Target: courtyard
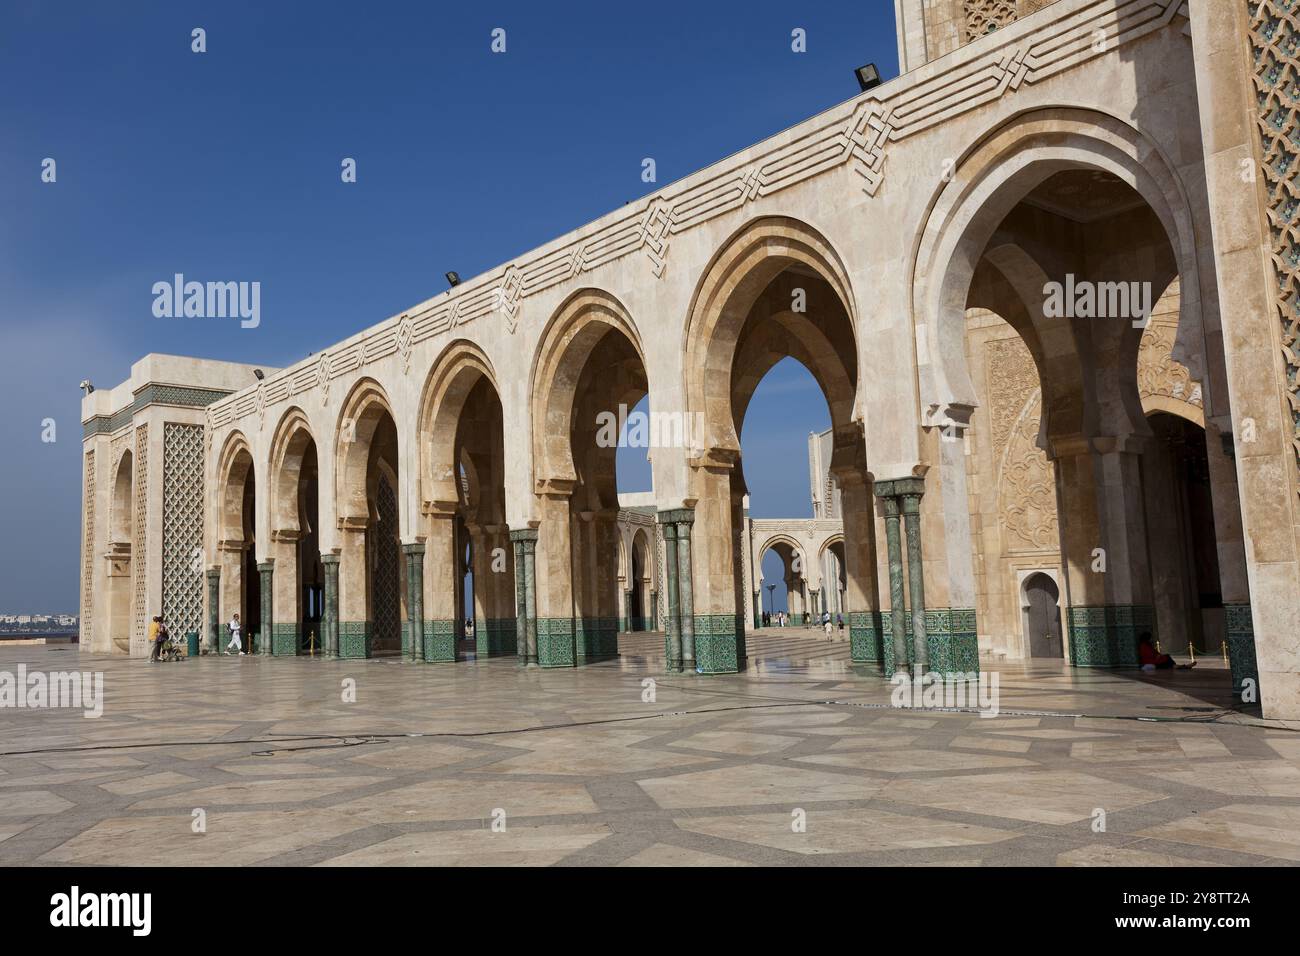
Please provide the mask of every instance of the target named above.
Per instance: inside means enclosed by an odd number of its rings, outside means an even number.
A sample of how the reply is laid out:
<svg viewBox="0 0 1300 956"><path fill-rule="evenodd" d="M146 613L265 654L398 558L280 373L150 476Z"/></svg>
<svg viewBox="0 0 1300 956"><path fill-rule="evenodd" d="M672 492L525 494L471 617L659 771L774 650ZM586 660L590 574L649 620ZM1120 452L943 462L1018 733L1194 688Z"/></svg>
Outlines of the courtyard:
<svg viewBox="0 0 1300 956"><path fill-rule="evenodd" d="M87 720L79 710L0 710L0 863L7 865L512 865L749 866L753 865L1080 866L1286 865L1300 862L1300 737L1285 724L1234 711L1228 670L1212 659L1194 671L1159 673L1067 667L1062 661L981 662L1000 677L1000 715L894 709L886 680L850 660L849 645L794 628L749 634L750 667L738 675L665 674L663 634L620 635L620 658L573 669L520 668L512 657L436 665L401 661L207 656L166 666L53 646L0 648L0 670L103 671L104 715Z"/></svg>

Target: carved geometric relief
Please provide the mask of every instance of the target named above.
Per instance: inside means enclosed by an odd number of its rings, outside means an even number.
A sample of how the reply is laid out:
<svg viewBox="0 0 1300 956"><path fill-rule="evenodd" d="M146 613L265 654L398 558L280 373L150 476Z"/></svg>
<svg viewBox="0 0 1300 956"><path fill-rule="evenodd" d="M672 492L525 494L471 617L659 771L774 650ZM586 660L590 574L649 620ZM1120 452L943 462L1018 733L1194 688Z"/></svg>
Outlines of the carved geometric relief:
<svg viewBox="0 0 1300 956"><path fill-rule="evenodd" d="M1018 13L1015 0L964 0L963 5L966 24L966 39L971 41L1009 25L1017 19Z"/></svg>
<svg viewBox="0 0 1300 956"><path fill-rule="evenodd" d="M135 429L134 475L133 484L135 491L135 511L133 525L134 582L133 623L131 638L132 656L136 655L146 645L147 559L148 454L148 424L142 424Z"/></svg>
<svg viewBox="0 0 1300 956"><path fill-rule="evenodd" d="M92 449L85 454L83 513L83 536L82 597L80 613L80 633L82 641L86 641L90 637L93 608L93 559L95 540L95 451Z"/></svg>
<svg viewBox="0 0 1300 956"><path fill-rule="evenodd" d="M164 423L162 582L162 612L171 633L179 636L191 631L202 631L203 601L203 583L201 553L203 542L203 468L204 428L198 425Z"/></svg>
<svg viewBox="0 0 1300 956"><path fill-rule="evenodd" d="M1271 234L1275 316L1280 325L1286 391L1292 423L1291 438L1296 467L1300 469L1300 185L1300 51L1300 5L1293 0L1247 0L1254 65L1254 83L1267 217Z"/></svg>
<svg viewBox="0 0 1300 956"><path fill-rule="evenodd" d="M993 452L995 459L999 456L1030 397L1039 387L1038 371L1031 354L1018 334L986 342L986 379Z"/></svg>
<svg viewBox="0 0 1300 956"><path fill-rule="evenodd" d="M1169 398L1203 408L1202 384L1193 380L1187 367L1176 361L1172 355L1177 333L1176 313L1173 322L1161 322L1151 319L1140 340L1137 374L1139 393L1142 398L1157 396Z"/></svg>
<svg viewBox="0 0 1300 956"><path fill-rule="evenodd" d="M1035 389L1010 431L1006 450L1002 457L999 478L999 499L1000 523L1006 532L1008 553L1055 549L1059 545L1054 469L1046 454L1036 443L1040 425L1040 391Z"/></svg>

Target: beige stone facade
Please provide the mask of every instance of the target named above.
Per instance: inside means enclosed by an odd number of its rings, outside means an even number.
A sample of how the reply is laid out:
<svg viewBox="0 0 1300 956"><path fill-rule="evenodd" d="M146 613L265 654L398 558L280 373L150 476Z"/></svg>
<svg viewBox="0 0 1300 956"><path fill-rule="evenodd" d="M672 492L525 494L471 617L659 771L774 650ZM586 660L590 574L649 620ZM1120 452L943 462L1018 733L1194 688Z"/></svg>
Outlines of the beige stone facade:
<svg viewBox="0 0 1300 956"><path fill-rule="evenodd" d="M568 666L615 654L631 581L643 586L599 415L648 396L660 429L652 451L654 536L660 587L636 599L665 630L670 664L712 674L741 668L754 610L754 552L746 545L745 468L738 439L753 389L780 358L796 357L820 383L832 414L828 470L838 488L846 607L855 659L891 671L907 666L966 672L1002 658L1063 654L1077 666L1133 666L1138 634L1149 629L1169 649L1229 650L1238 687L1272 716L1300 716L1300 405L1296 390L1300 249L1296 191L1297 11L1276 0L1056 0L896 0L903 75L752 147L260 380L248 368L148 356L120 388L87 396L82 639L91 650L140 653L140 623L157 609L191 616L197 591L209 648L235 608L258 625L263 651L296 653L309 631L327 655L405 654L411 661L459 660L456 621L481 622L476 654L515 653L525 665ZM194 515L201 517L201 561L180 567L177 555L195 539ZM476 582L473 614L455 586L469 568Z"/></svg>

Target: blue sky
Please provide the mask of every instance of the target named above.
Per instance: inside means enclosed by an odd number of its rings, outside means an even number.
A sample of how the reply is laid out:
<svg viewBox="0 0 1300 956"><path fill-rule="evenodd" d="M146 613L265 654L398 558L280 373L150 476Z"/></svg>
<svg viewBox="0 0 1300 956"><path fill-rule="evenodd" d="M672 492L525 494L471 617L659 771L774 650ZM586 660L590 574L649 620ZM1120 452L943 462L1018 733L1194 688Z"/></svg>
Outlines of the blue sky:
<svg viewBox="0 0 1300 956"><path fill-rule="evenodd" d="M0 382L8 412L0 421L0 437L9 453L0 474L6 544L0 563L0 611L76 610L80 479L79 380L109 387L127 378L131 362L152 350L281 366L442 290L447 269L472 276L856 94L853 68L873 60L887 79L898 72L892 2L828 3L472 3L62 2L58 0L6 0L0 13ZM749 473L758 516L807 516L805 435L826 425L826 404L803 369L784 362L763 382L742 436L745 453L772 463ZM244 330L233 320L154 318L150 288L178 271L199 279L258 280L262 288L260 327ZM357 159L358 183L340 182L342 158ZM656 159L658 184L641 182L641 159ZM506 29L507 53L490 53L491 30ZM192 28L207 32L207 53L190 52ZM806 30L807 53L791 53L791 30ZM40 182L44 158L57 161L57 183ZM56 420L57 441L40 441L45 418Z"/></svg>

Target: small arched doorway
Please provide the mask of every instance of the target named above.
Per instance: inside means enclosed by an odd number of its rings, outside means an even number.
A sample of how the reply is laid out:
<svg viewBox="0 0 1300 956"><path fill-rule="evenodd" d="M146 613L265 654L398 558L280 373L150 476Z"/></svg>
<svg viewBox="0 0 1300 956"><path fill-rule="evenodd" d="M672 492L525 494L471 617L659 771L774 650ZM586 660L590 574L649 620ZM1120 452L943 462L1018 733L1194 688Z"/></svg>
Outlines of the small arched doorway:
<svg viewBox="0 0 1300 956"><path fill-rule="evenodd" d="M1048 574L1037 572L1027 576L1022 585L1023 633L1027 657L1033 658L1063 658L1061 619L1059 601L1060 593L1056 583Z"/></svg>

